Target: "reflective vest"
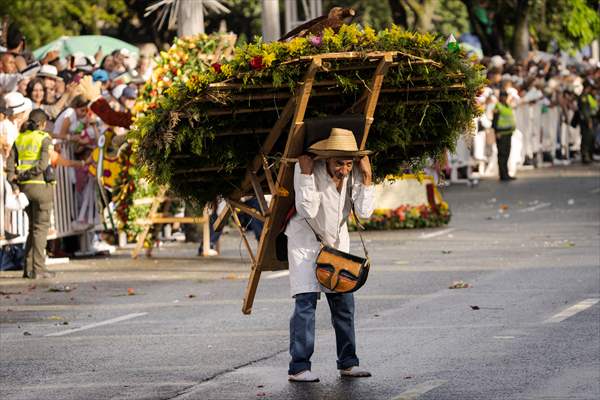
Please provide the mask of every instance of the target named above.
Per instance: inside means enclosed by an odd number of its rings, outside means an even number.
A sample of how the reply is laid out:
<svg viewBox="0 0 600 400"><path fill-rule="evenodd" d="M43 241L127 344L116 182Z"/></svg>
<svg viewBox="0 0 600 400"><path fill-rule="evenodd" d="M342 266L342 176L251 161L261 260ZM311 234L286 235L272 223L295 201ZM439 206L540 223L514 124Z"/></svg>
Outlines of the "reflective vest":
<svg viewBox="0 0 600 400"><path fill-rule="evenodd" d="M513 131L516 127L516 122L515 117L513 111L511 107L507 105L503 105L502 103L497 103L496 108L498 111L498 118L496 124L496 130L501 131Z"/></svg>
<svg viewBox="0 0 600 400"><path fill-rule="evenodd" d="M25 171L30 169L41 159L42 145L45 138L50 138L49 134L45 132L36 130L37 131L26 131L19 134L15 140L15 144L18 156L18 160L17 171ZM38 184L43 184L47 183L43 179L41 180L31 179L33 180L22 181L18 183L25 184L29 183Z"/></svg>

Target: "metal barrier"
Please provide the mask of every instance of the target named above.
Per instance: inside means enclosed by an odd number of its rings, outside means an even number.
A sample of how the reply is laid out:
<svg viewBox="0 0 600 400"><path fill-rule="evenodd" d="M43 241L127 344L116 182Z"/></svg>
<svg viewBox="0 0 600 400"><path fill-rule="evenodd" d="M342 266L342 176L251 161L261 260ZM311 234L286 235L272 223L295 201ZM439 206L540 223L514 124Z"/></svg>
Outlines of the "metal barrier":
<svg viewBox="0 0 600 400"><path fill-rule="evenodd" d="M53 213L51 219L51 224L48 236L48 240L69 236L81 234L85 232L73 230L72 223L76 218L76 213L78 206L75 191L75 185L71 178L71 173L68 168L60 166L56 168L56 185L54 185L54 198ZM23 243L26 241L28 230L28 218L24 211L9 211L5 209L5 194L7 181L3 173L2 179L0 179L0 245ZM73 154L73 145L65 145L62 150L63 157L71 159ZM5 166L5 161L3 155L0 155L0 171L4 172ZM4 231L17 236L10 239L5 237Z"/></svg>

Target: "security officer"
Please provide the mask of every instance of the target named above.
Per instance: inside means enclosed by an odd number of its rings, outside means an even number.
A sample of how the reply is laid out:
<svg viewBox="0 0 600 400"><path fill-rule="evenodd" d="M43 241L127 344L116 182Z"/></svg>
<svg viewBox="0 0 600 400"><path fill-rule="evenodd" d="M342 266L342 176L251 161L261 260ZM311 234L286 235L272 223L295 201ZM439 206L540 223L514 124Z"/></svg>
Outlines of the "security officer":
<svg viewBox="0 0 600 400"><path fill-rule="evenodd" d="M21 132L14 143L7 161L7 177L15 193L22 192L27 196L29 203L25 210L29 220L29 231L26 243L25 254L24 278L36 279L41 278L52 278L55 274L47 270L45 264L45 249L47 241L47 235L50 224L50 214L53 204L53 189L51 184L46 181L54 180L48 176L47 169L49 165L51 140L49 134L43 131L49 117L40 108L31 112L28 119L21 128Z"/></svg>
<svg viewBox="0 0 600 400"><path fill-rule="evenodd" d="M514 113L512 107L507 103L508 97L506 91L500 91L499 100L494 110L494 115L492 125L495 130L498 155L498 163L500 179L502 181L508 181L516 179L508 174L508 160L510 155L511 145L511 140L513 132L516 128L516 123Z"/></svg>

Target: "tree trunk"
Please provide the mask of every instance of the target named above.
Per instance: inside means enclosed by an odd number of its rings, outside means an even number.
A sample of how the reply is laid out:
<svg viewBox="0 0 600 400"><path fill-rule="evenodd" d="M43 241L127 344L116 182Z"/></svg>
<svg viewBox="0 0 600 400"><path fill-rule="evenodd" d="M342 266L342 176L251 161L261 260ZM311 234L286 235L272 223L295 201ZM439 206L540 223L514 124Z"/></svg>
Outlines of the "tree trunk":
<svg viewBox="0 0 600 400"><path fill-rule="evenodd" d="M411 10L414 15L415 23L415 30L422 32L429 32L432 28L432 21L437 4L437 0L402 0L403 4Z"/></svg>
<svg viewBox="0 0 600 400"><path fill-rule="evenodd" d="M204 25L204 18L202 0L188 1L179 0L177 15L177 33L179 37L196 35L205 32Z"/></svg>
<svg viewBox="0 0 600 400"><path fill-rule="evenodd" d="M408 30L408 24L407 13L405 8L400 2L400 0L388 0L389 6L391 10L392 20L395 24L403 27Z"/></svg>
<svg viewBox="0 0 600 400"><path fill-rule="evenodd" d="M279 3L276 1L266 0L262 0L262 26L263 40L266 42L270 42L278 40L281 36L280 28L279 9Z"/></svg>
<svg viewBox="0 0 600 400"><path fill-rule="evenodd" d="M529 15L529 0L518 0L516 11L517 14L514 32L512 51L513 52L513 56L516 61L520 61L526 59L528 54L529 46L528 13Z"/></svg>

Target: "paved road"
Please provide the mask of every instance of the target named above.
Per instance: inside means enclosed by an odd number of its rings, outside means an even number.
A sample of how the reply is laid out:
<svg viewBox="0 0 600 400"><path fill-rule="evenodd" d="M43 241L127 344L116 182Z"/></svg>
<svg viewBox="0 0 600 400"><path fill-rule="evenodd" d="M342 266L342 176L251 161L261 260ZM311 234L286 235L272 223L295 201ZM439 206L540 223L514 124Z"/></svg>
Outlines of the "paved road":
<svg viewBox="0 0 600 400"><path fill-rule="evenodd" d="M287 278L278 272L261 282L252 316L243 316L240 310L247 269L239 257L239 239L232 234L224 242L224 257L206 264L179 258L167 247L157 253L157 262L169 271L178 271L170 278L156 270L154 261L145 261L109 280L99 271L97 281L87 275L71 285L78 287L70 292L49 292L47 285L30 286L11 280L0 284L3 294L0 309L0 396L4 399L419 399L600 399L600 168L573 167L532 171L509 185L487 180L474 189L452 186L443 193L455 214L449 227L435 230L367 233L374 268L367 284L357 295L357 333L361 365L373 371L374 377L362 380L342 380L336 375L334 339L325 302L318 303L317 351L313 359L313 371L322 377L320 384L291 384L287 382L287 326L293 305L288 296ZM63 282L83 276L69 273L71 267L55 267L63 273ZM459 279L470 284L472 288L449 290L448 286ZM148 265L150 276L143 276L143 265ZM126 270L125 258L115 261ZM210 270L204 276L194 268ZM133 288L135 295L127 295L127 288Z"/></svg>

